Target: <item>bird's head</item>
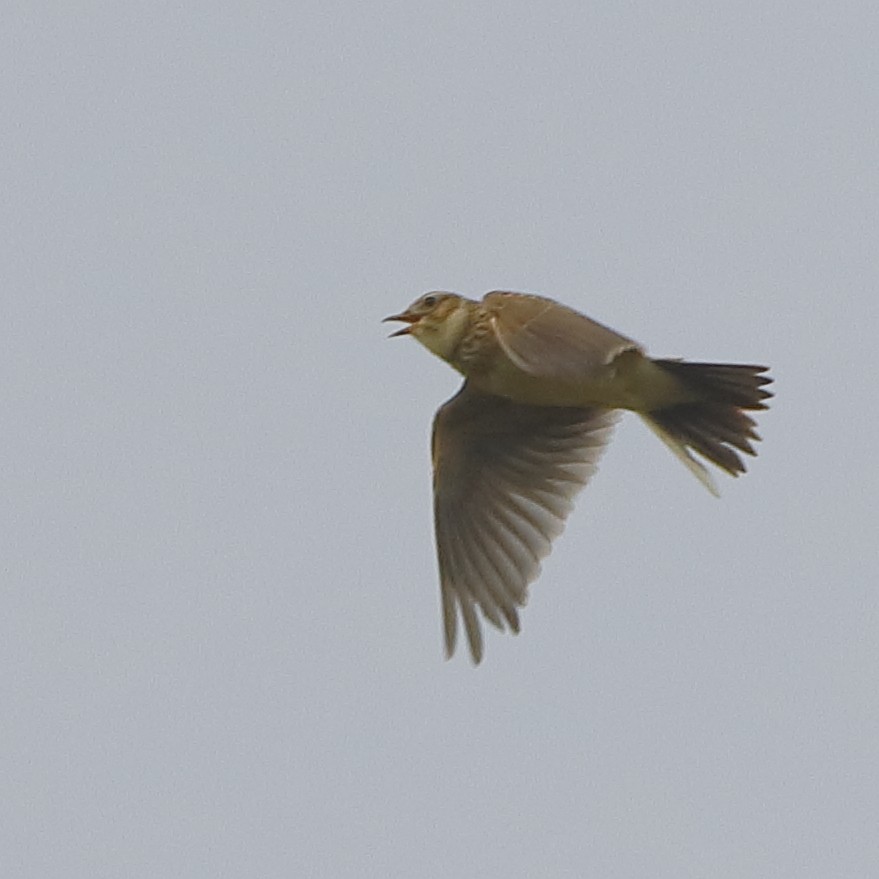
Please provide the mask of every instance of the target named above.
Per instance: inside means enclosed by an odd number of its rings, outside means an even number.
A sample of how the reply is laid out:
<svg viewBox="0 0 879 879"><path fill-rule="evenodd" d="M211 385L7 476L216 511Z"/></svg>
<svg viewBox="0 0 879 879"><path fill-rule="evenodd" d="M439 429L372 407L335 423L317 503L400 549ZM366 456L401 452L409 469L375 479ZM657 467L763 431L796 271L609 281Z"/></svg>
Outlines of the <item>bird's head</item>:
<svg viewBox="0 0 879 879"><path fill-rule="evenodd" d="M449 360L467 329L471 308L475 303L455 293L443 292L430 292L420 297L401 313L387 317L384 321L400 321L407 325L393 333L390 337L412 335L433 353L445 360Z"/></svg>

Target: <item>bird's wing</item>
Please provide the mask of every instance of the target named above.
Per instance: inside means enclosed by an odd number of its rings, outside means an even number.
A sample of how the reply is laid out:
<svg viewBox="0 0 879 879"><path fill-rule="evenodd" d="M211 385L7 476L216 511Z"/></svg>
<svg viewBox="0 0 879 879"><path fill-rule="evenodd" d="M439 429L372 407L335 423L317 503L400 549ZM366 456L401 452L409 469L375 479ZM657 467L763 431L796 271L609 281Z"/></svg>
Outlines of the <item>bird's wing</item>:
<svg viewBox="0 0 879 879"><path fill-rule="evenodd" d="M488 312L498 342L509 358L522 370L536 376L564 379L574 379L591 376L609 364L624 350L642 350L636 342L585 316L552 300L533 295L496 291L483 297L483 305Z"/></svg>
<svg viewBox="0 0 879 879"><path fill-rule="evenodd" d="M432 444L435 524L443 610L446 652L451 657L456 643L458 608L463 619L473 659L477 664L482 658L483 644L478 611L499 629L519 630L518 608L525 605L528 585L538 576L541 559L549 553L552 540L561 532L574 499L595 471L597 461L609 440L617 413L601 408L570 408L521 405L501 397L482 395L465 384L459 393L440 408L434 420Z"/></svg>

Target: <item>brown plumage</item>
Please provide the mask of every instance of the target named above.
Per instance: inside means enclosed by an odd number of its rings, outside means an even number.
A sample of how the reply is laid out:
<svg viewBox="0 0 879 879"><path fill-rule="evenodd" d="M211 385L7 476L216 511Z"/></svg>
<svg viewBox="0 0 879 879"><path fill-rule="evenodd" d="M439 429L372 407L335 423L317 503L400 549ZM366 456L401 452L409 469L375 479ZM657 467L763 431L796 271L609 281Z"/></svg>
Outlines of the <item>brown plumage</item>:
<svg viewBox="0 0 879 879"><path fill-rule="evenodd" d="M717 494L710 476L693 452L735 477L745 469L741 454L754 455L755 423L747 412L766 408L766 367L651 360L636 342L552 300L525 294L492 291L480 303L452 293L427 293L403 312L386 319L405 323L394 335L412 335L466 377L460 392L438 410L433 429L434 508L447 655L454 652L459 611L476 664L484 653L479 614L499 629L519 630L518 609L526 603L528 585L535 579L578 494L592 476L621 408L635 411L709 490Z"/></svg>

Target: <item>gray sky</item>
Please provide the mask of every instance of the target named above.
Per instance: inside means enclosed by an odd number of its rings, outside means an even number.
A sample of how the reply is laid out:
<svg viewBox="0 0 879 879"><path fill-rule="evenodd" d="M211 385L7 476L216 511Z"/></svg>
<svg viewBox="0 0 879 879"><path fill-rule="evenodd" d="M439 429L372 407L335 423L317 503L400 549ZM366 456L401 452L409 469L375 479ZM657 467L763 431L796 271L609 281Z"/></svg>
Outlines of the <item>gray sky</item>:
<svg viewBox="0 0 879 879"><path fill-rule="evenodd" d="M879 875L879 584L876 350L879 204L879 13L873 3L309 3L7 3L0 38L3 138L0 505L4 613L0 616L0 872L5 877L706 877L862 877ZM623 424L532 592L519 638L488 633L486 662L474 671L464 653L443 663L431 518L428 443L432 413L459 385L454 372L409 340L388 340L379 319L435 287L478 295L496 287L546 293L641 341L658 355L771 364L778 398L759 422L764 441L747 477L722 481L715 501L632 415Z"/></svg>

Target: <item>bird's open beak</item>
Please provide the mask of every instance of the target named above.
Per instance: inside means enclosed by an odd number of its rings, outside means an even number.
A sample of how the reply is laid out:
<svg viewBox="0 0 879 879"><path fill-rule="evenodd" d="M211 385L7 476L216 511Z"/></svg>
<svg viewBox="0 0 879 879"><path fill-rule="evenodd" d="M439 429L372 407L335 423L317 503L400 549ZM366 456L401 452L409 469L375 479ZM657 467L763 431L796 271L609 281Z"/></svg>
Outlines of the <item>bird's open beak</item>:
<svg viewBox="0 0 879 879"><path fill-rule="evenodd" d="M386 317L382 322L400 321L408 325L390 334L388 338L391 338L410 334L414 325L420 318L408 312L404 312L399 314Z"/></svg>

